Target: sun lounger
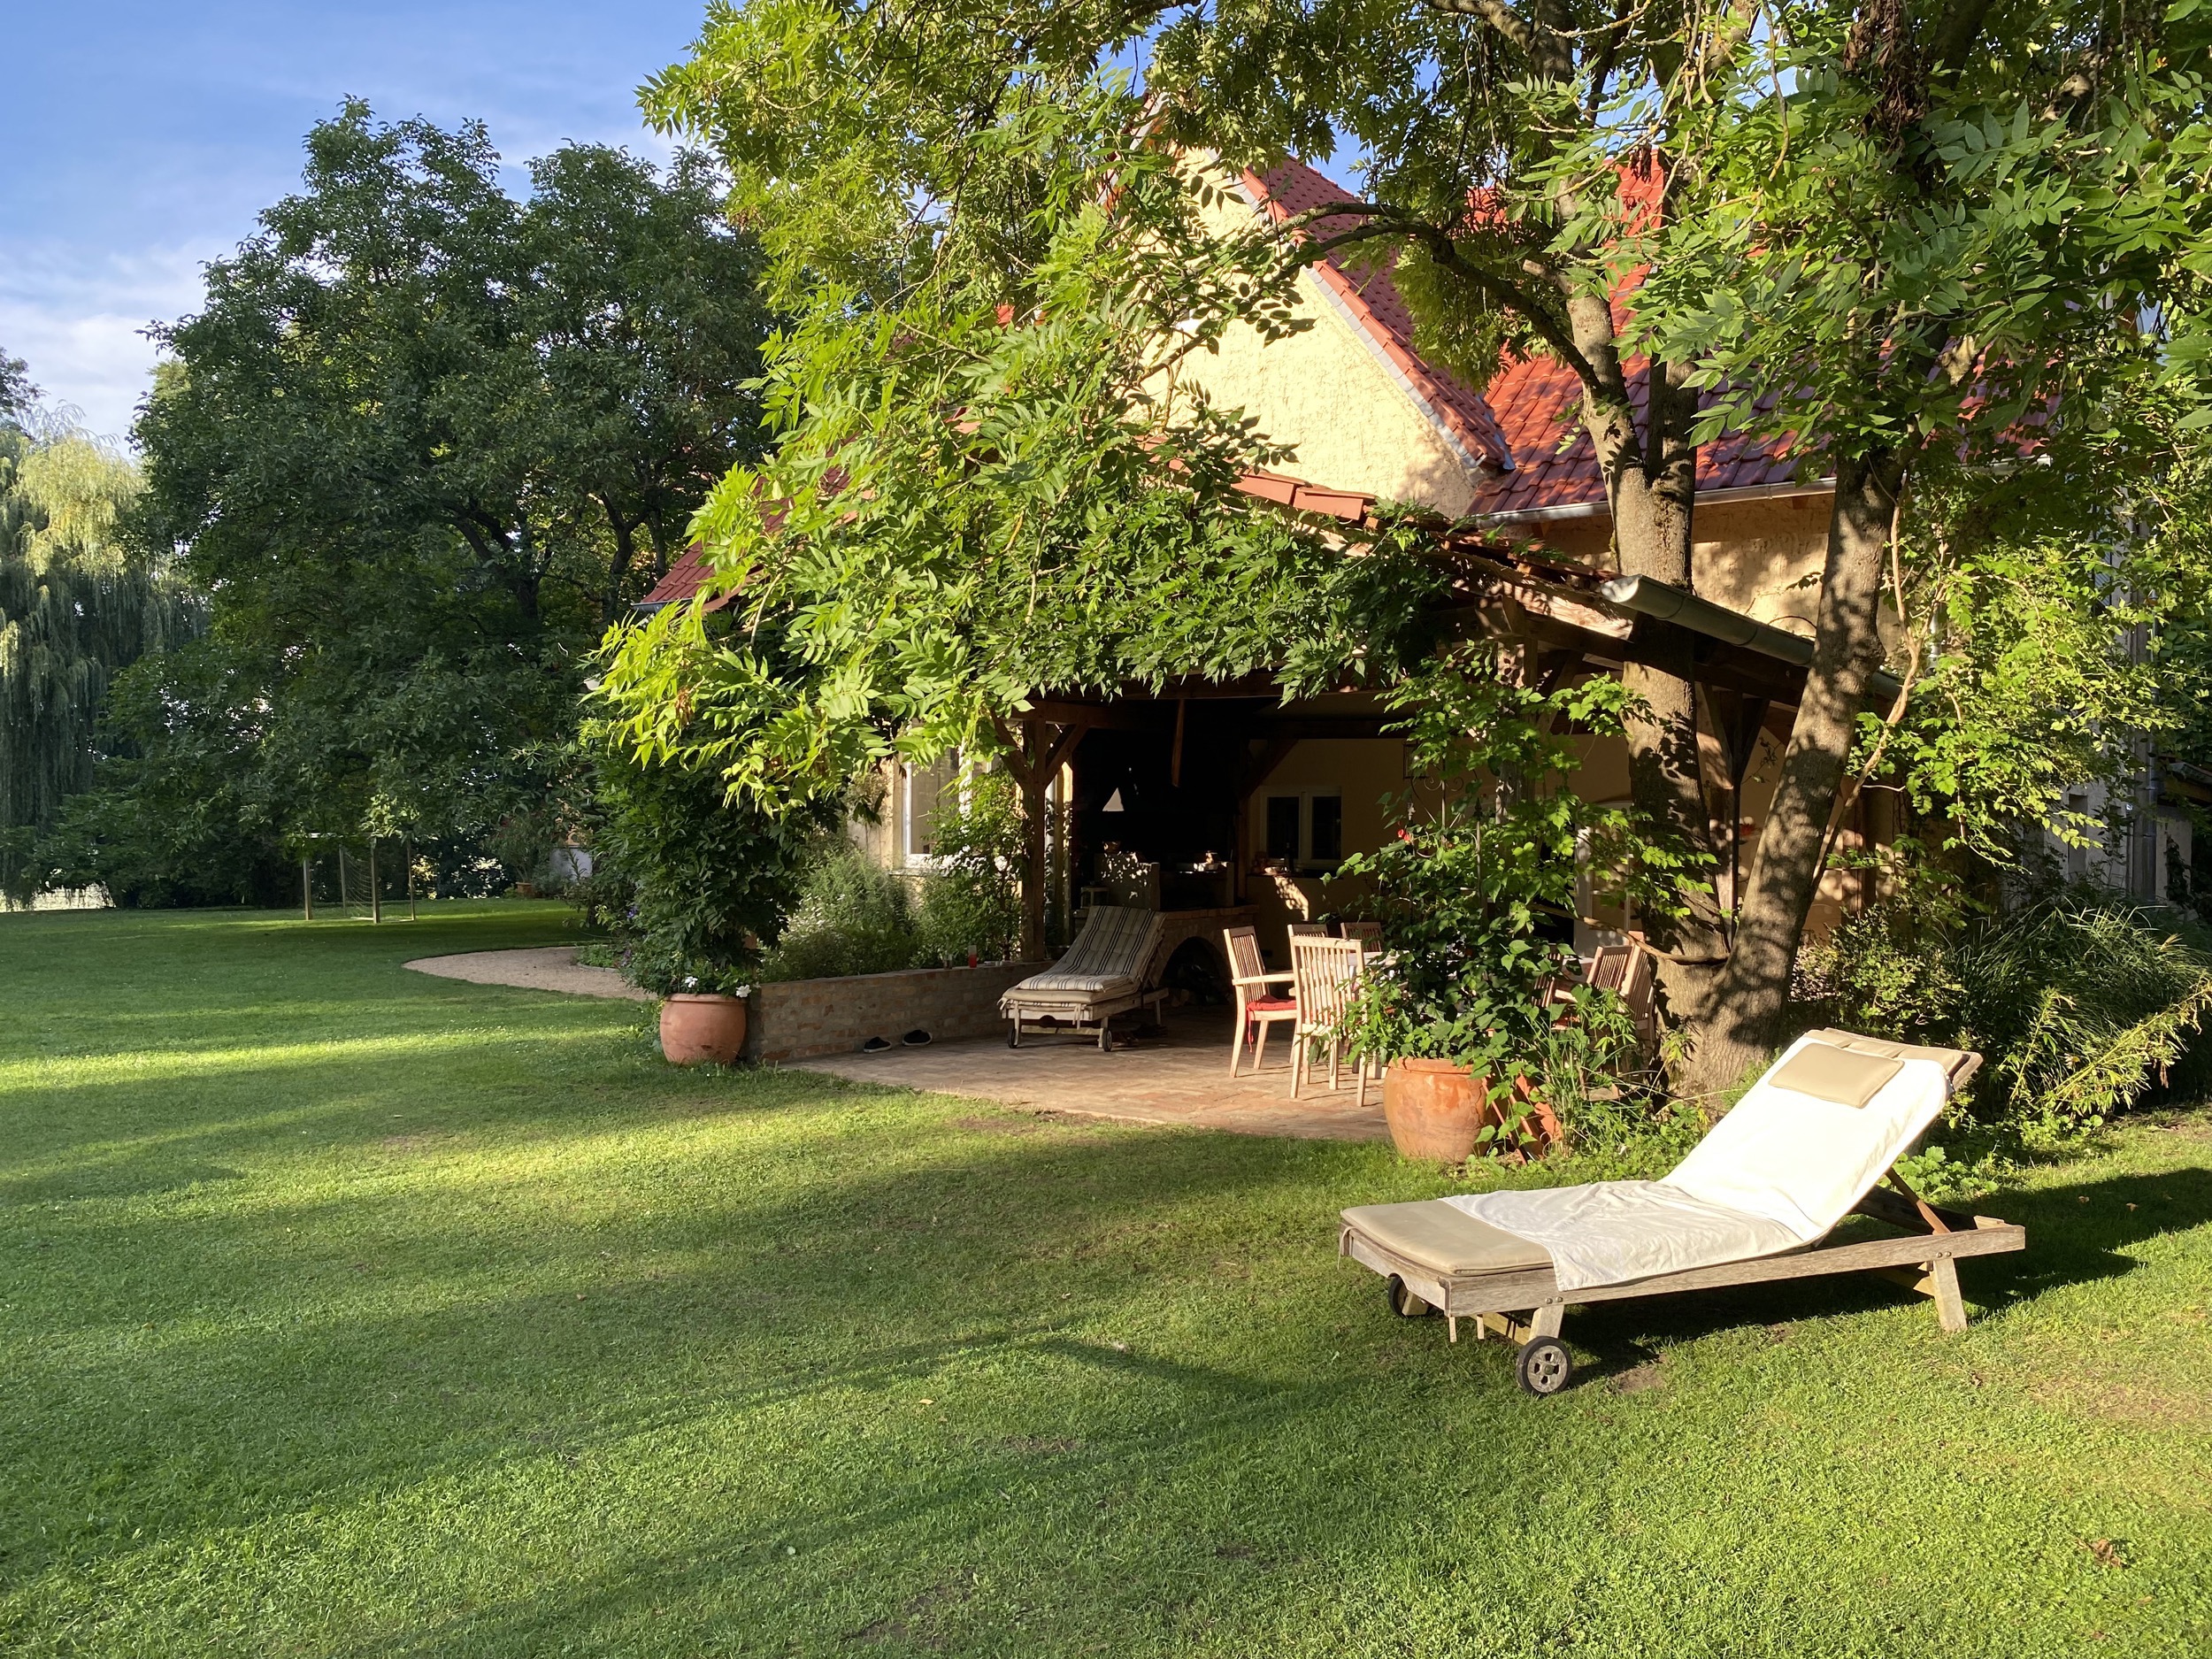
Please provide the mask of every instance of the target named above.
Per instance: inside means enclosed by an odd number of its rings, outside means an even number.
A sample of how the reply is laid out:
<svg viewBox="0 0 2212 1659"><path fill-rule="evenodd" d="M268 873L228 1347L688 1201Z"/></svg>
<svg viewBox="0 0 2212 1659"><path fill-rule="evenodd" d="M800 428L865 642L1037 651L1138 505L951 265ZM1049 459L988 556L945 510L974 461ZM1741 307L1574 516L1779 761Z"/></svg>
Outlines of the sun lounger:
<svg viewBox="0 0 2212 1659"><path fill-rule="evenodd" d="M1049 969L1014 986L1002 996L1001 1014L1009 1023L1009 1047L1019 1048L1024 1034L1058 1032L1094 1033L1102 1052L1112 1050L1111 1020L1117 1015L1143 1007L1156 1018L1165 991L1155 985L1163 926L1158 911L1096 905L1091 909L1081 933L1065 954Z"/></svg>
<svg viewBox="0 0 2212 1659"><path fill-rule="evenodd" d="M1444 1313L1455 1341L1460 1318L1519 1345L1516 1378L1532 1393L1554 1394L1569 1380L1572 1363L1559 1338L1565 1306L1853 1271L1877 1271L1933 1299L1945 1332L1966 1327L1956 1260L2024 1248L2021 1226L1931 1206L1911 1192L1893 1169L1982 1060L1971 1052L1900 1045L1824 1029L1798 1040L1664 1181L1603 1183L1350 1209L1342 1212L1339 1250L1385 1277L1391 1307L1402 1317ZM1896 1234L1830 1244L1822 1240L1853 1213L1897 1229Z"/></svg>

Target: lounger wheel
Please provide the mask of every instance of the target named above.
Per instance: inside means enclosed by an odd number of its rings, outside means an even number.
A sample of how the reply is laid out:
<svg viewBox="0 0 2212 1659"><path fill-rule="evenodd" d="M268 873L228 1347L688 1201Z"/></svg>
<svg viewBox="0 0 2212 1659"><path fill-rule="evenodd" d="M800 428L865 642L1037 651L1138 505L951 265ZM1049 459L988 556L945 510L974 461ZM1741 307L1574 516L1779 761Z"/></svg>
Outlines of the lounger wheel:
<svg viewBox="0 0 2212 1659"><path fill-rule="evenodd" d="M1572 1362L1566 1346L1555 1337L1536 1337L1521 1347L1516 1359L1516 1377L1519 1386L1525 1391L1540 1396L1554 1394L1564 1387L1571 1376Z"/></svg>
<svg viewBox="0 0 2212 1659"><path fill-rule="evenodd" d="M1402 1278L1394 1274L1387 1277L1386 1283L1386 1299L1391 1310L1397 1317L1407 1318L1425 1317L1436 1312L1435 1309L1407 1286Z"/></svg>

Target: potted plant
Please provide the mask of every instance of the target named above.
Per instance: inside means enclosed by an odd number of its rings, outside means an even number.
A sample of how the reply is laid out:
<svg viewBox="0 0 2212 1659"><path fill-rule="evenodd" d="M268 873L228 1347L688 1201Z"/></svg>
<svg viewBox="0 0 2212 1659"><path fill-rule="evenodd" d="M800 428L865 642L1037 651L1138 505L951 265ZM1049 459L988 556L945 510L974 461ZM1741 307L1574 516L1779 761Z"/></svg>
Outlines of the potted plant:
<svg viewBox="0 0 2212 1659"><path fill-rule="evenodd" d="M764 954L763 936L773 940L795 899L805 859L825 836L827 808L772 818L757 809L731 803L718 777L672 765L646 767L626 758L596 726L589 733L598 743L589 817L595 856L594 879L578 899L608 921L618 963L631 983L664 998L660 1018L662 1052L673 1064L733 1063L741 1051L748 1026L747 996Z"/></svg>
<svg viewBox="0 0 2212 1659"><path fill-rule="evenodd" d="M1561 786L1579 761L1561 730L1618 733L1631 704L1619 683L1606 678L1543 690L1508 683L1492 647L1476 645L1438 657L1388 694L1417 782L1399 805L1397 834L1379 851L1347 859L1340 873L1369 880L1391 945L1364 976L1349 1013L1349 1048L1384 1066L1384 1110L1394 1143L1404 1156L1455 1163L1480 1152L1507 1156L1544 1152L1566 1134L1559 1107L1587 1085L1634 1064L1636 1033L1617 998L1584 987L1570 938L1578 877L1592 871L1608 875L1648 912L1676 903L1687 860L1622 809L1595 807Z"/></svg>
<svg viewBox="0 0 2212 1659"><path fill-rule="evenodd" d="M687 974L679 982L683 988L666 992L659 1017L659 1042L664 1058L673 1064L734 1064L741 1053L748 1030L748 1002L752 987L710 972L707 976Z"/></svg>

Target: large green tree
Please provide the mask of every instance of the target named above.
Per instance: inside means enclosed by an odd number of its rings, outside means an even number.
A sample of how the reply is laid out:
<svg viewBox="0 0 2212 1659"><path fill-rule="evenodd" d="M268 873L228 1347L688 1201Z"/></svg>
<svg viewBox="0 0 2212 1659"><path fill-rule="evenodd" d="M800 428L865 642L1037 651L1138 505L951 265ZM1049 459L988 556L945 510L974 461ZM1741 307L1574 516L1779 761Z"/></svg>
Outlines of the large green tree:
<svg viewBox="0 0 2212 1659"><path fill-rule="evenodd" d="M1627 273L1617 252L1624 229L1649 215L1695 213L1698 174L1673 165L1672 135L1711 98L1750 41L1753 8L1732 0L1633 5L1599 0L1231 0L1219 4L1048 4L1022 0L755 0L741 7L716 3L694 56L648 88L648 110L716 142L789 267L843 274L895 270L953 223L979 246L1019 246L1033 225L1025 156L1012 160L992 136L1030 102L1067 96L1116 64L1142 65L1151 134L1262 169L1286 153L1356 165L1359 200L1329 211L1295 253L1305 261L1353 243L1394 268L1416 311L1423 349L1480 384L1509 344L1555 357L1580 385L1580 419L1602 469L1623 571L1692 586L1698 397L1691 364L1664 358L1647 371L1630 357L1615 296ZM1639 806L1692 844L1709 836L1687 664L1628 668L1643 713L1629 731ZM1678 918L1655 918L1678 1002L1699 1002L1722 946L1710 907L1700 901Z"/></svg>
<svg viewBox="0 0 2212 1659"><path fill-rule="evenodd" d="M782 441L766 465L733 472L700 518L731 613L672 608L620 639L602 692L635 750L655 763L715 769L739 796L777 805L834 791L883 757L927 761L953 749L1003 755L1025 797L1025 949L1042 946L1043 793L1071 733L1049 731L1029 706L1039 688L1102 691L1270 670L1298 690L1387 679L1420 649L1419 603L1439 580L1388 535L1345 557L1340 526L1297 522L1237 490L1240 478L1280 456L1241 419L1185 384L1178 370L1240 318L1272 331L1294 327L1279 253L1270 234L1222 240L1206 229L1186 164L1150 138L1142 103L1110 83L1025 96L972 145L982 203L954 202L833 282L841 251L792 227L782 252L816 274L808 309L773 351L769 400Z"/></svg>
<svg viewBox="0 0 2212 1659"><path fill-rule="evenodd" d="M766 331L754 242L726 221L719 182L702 157L680 155L664 173L617 150L572 144L532 164L529 193L510 196L483 127L380 122L357 102L308 134L304 188L264 212L259 232L208 270L205 306L157 334L173 360L138 423L148 485L136 522L214 595L213 627L199 664L171 664L192 714L191 763L222 773L206 789L264 803L256 827L272 838L381 830L464 837L546 809L590 644L680 553L687 518L715 480L757 450L758 346ZM227 712L203 706L217 692L244 700Z"/></svg>
<svg viewBox="0 0 2212 1659"><path fill-rule="evenodd" d="M1666 250L1638 297L1640 329L1663 356L1694 360L1717 400L1706 420L1794 434L1836 477L1810 669L1700 1053L1702 1078L1719 1087L1776 1037L1869 691L1911 603L1895 551L1917 486L1932 500L1961 475L1979 480L1993 511L2046 490L2044 459L2103 447L2101 476L2079 480L2110 501L2106 534L2078 534L2061 551L2076 588L2093 586L2129 524L2130 481L2159 471L2168 446L2137 414L2147 402L2170 403L2169 430L2197 431L2212 414L2203 385L2171 348L2201 326L2200 268L2211 227L2207 21L2192 4L1864 0L1789 8L1766 62L1704 108L1708 121L1683 160L1709 177L1710 211L1652 229ZM2021 564L1988 571L1982 596L2028 600L2036 572Z"/></svg>
<svg viewBox="0 0 2212 1659"><path fill-rule="evenodd" d="M789 286L833 278L852 308L893 315L908 287L951 264L1003 267L1006 299L1026 316L1019 272L1055 211L1033 146L1012 142L1033 110L1094 86L1101 65L1134 52L1146 63L1146 133L1251 164L1354 141L1365 199L1328 213L1303 257L1349 235L1394 256L1431 349L1479 375L1505 342L1555 356L1584 385L1584 420L1604 460L1624 568L1695 585L1690 541L1695 444L1732 427L1790 441L1807 475L1838 477L1810 683L1732 933L1709 915L1701 940L1733 945L1707 1012L1701 1064L1718 1081L1773 1034L1857 741L1874 672L1893 650L1924 701L1874 714L1924 786L1986 737L2001 736L2010 765L1950 766L1941 810L2047 813L2053 780L2103 767L2116 724L2141 712L2140 677L2090 672L2031 681L2018 664L2046 648L2092 670L2139 622L2096 575L2131 516L2123 495L2023 531L2051 476L2106 483L2154 465L2156 423L2112 419L2134 396L2166 398L2176 431L2198 419L2204 157L2200 27L2189 4L2161 11L1968 0L1701 8L1454 0L1438 4L1034 8L1013 0L760 0L714 10L695 55L649 89L649 110L718 142ZM1680 675L1644 679L1658 719L1640 741L1638 792L1678 825L1705 818ZM1951 507L1978 494L1978 520L2010 527L1961 557ZM1911 581L1949 582L1947 601L1915 611ZM1656 364L1641 408L1629 386L1636 353ZM1885 585L1915 536L1932 558ZM1914 479L1929 510L1909 530ZM2069 741L2038 743L2062 719Z"/></svg>

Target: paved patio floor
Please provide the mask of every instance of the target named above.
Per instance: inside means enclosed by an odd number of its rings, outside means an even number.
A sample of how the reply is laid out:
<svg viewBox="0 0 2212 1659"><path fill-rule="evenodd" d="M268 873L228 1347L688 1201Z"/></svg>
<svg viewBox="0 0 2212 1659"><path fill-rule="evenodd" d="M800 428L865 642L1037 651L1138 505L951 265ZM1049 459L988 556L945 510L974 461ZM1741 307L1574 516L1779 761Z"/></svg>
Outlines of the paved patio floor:
<svg viewBox="0 0 2212 1659"><path fill-rule="evenodd" d="M794 1061L786 1064L852 1079L986 1099L1013 1107L1154 1124L1182 1124L1240 1133L1341 1140L1385 1139L1379 1082L1370 1081L1365 1109L1359 1108L1348 1068L1343 1087L1331 1093L1325 1071L1295 1102L1289 1098L1288 1041L1279 1026L1269 1038L1266 1070L1232 1079L1228 1074L1229 1015L1221 1010L1178 1010L1157 1033L1133 1024L1125 1042L1118 1025L1115 1051L1101 1054L1092 1040L1025 1037L1022 1048L1011 1049L1001 1037Z"/></svg>

